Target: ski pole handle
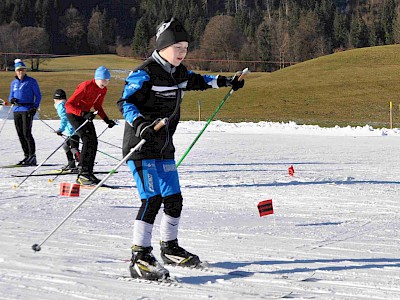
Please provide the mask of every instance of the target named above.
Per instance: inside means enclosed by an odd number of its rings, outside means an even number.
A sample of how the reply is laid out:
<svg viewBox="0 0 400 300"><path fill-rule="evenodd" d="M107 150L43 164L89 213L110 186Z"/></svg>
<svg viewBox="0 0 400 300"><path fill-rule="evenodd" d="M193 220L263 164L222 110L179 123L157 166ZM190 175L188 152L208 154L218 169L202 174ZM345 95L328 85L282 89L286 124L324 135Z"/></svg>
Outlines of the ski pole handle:
<svg viewBox="0 0 400 300"><path fill-rule="evenodd" d="M251 72L248 70L250 69L246 68L242 71L241 70L241 75L239 76L238 81L242 81L247 74Z"/></svg>
<svg viewBox="0 0 400 300"><path fill-rule="evenodd" d="M168 118L164 118L162 119L154 126L154 130L157 131L161 129L163 127L168 124Z"/></svg>

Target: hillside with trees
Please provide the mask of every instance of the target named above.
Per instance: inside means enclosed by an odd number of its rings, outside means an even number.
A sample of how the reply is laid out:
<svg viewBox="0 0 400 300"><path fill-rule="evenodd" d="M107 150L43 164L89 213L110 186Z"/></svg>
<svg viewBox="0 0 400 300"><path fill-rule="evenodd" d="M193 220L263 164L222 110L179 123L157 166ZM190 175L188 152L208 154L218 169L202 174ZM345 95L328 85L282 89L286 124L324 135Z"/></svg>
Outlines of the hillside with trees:
<svg viewBox="0 0 400 300"><path fill-rule="evenodd" d="M0 52L7 53L54 54L63 55L115 53L122 56L133 56L142 59L150 54L154 48L154 38L156 25L174 15L183 22L191 37L188 63L192 68L228 71L236 70L239 66L237 61L254 61L254 69L261 71L272 71L290 64L349 49L400 43L399 0L198 0L105 0L101 1L61 0L1 0L0 5ZM32 70L38 69L45 56L27 55L23 58L31 58ZM0 59L0 68L11 66L15 55L9 54Z"/></svg>

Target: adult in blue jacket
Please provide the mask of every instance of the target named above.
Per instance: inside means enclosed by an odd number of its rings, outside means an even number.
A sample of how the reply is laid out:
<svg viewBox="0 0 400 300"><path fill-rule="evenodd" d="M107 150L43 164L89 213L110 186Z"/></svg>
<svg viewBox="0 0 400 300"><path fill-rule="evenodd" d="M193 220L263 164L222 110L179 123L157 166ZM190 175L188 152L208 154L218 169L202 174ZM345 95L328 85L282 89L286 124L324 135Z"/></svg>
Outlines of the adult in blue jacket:
<svg viewBox="0 0 400 300"><path fill-rule="evenodd" d="M14 116L14 121L17 132L24 154L24 159L20 161L17 165L26 166L37 166L35 141L32 134L32 129L33 119L40 104L42 97L37 81L33 78L26 75L26 67L23 61L19 59L15 59L14 64L16 75L15 79L11 83L9 99L10 103L14 106L13 110Z"/></svg>

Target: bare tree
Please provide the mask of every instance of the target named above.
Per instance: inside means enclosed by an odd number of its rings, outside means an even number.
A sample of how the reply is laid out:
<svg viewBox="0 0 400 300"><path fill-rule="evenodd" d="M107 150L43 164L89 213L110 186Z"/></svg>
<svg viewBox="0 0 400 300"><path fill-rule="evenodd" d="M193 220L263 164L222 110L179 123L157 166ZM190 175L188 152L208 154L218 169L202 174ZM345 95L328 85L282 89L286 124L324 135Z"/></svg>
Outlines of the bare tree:
<svg viewBox="0 0 400 300"><path fill-rule="evenodd" d="M285 64L286 56L288 56L289 48L289 31L287 19L278 14L272 19L272 22L269 22L270 34L271 51L270 60L276 62L280 61L283 67Z"/></svg>
<svg viewBox="0 0 400 300"><path fill-rule="evenodd" d="M92 11L92 15L89 21L88 28L88 34L87 38L88 42L90 48L93 53L104 53L108 52L108 45L114 42L112 36L113 29L111 25L107 20L107 15L105 11L101 12L96 6L96 9Z"/></svg>
<svg viewBox="0 0 400 300"><path fill-rule="evenodd" d="M9 24L5 24L0 26L0 52L8 53L12 52L15 53L21 51L19 46L20 42L20 35L21 27L18 22L13 21ZM12 65L13 61L16 57L13 55L8 55L4 54L4 60L2 60L0 68L7 70L8 66Z"/></svg>
<svg viewBox="0 0 400 300"><path fill-rule="evenodd" d="M236 25L233 17L221 15L213 17L207 25L201 40L201 50L205 57L211 59L228 60L228 61L237 59L245 39L240 29ZM226 68L226 63L223 64L219 63L213 63L209 66L217 70L233 71L230 67Z"/></svg>
<svg viewBox="0 0 400 300"><path fill-rule="evenodd" d="M308 12L300 17L300 22L298 27L295 31L293 38L291 40L292 45L294 49L295 56L298 60L302 61L314 58L323 55L325 50L324 44L321 33L319 30L320 26L318 18L314 12Z"/></svg>
<svg viewBox="0 0 400 300"><path fill-rule="evenodd" d="M45 54L49 52L50 48L50 42L48 34L44 28L36 27L23 27L20 34L21 46L21 51L26 53L37 54ZM33 55L29 57L31 62L31 70L38 71L41 62L42 63L47 59L49 59L45 57L47 56Z"/></svg>

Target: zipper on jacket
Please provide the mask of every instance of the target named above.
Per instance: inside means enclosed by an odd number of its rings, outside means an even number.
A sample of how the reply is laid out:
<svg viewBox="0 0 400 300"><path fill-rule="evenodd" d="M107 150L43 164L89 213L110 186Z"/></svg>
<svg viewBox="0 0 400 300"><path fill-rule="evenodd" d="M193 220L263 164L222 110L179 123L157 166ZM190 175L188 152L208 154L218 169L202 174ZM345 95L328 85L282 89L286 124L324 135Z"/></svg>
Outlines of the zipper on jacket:
<svg viewBox="0 0 400 300"><path fill-rule="evenodd" d="M182 100L182 90L180 89L178 84L176 80L173 75L173 69L171 69L170 75L176 85L178 89L177 93L176 102L175 108L173 112L168 118L168 120L172 120L174 118L178 111ZM169 130L169 122L168 121L165 127L166 133L166 140L164 144L162 150L161 148L160 154L164 154L163 153L168 145L169 141L170 141Z"/></svg>

